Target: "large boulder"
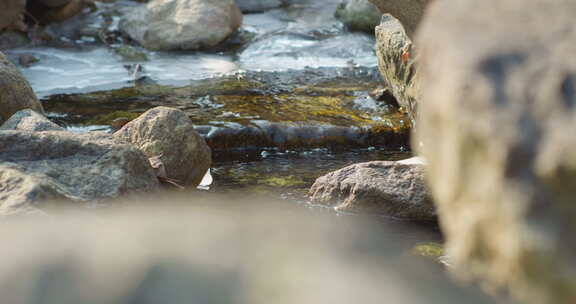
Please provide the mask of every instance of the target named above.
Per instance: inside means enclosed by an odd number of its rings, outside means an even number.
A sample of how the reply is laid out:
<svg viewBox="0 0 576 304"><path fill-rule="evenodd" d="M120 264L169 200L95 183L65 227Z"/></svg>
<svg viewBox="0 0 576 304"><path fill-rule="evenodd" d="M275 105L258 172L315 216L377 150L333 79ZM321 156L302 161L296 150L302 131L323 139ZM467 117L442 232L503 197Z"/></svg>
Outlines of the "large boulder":
<svg viewBox="0 0 576 304"><path fill-rule="evenodd" d="M434 205L430 199L424 181L424 163L417 162L373 161L365 163L355 164L328 174L317 179L310 190L311 203L332 206L337 210L378 214L416 221L436 221L436 214Z"/></svg>
<svg viewBox="0 0 576 304"><path fill-rule="evenodd" d="M26 0L2 0L0 3L0 31L17 21L20 15L24 12L26 4Z"/></svg>
<svg viewBox="0 0 576 304"><path fill-rule="evenodd" d="M431 0L368 0L371 2L384 14L390 14L401 21L409 37L413 37L416 30L423 16L426 7Z"/></svg>
<svg viewBox="0 0 576 304"><path fill-rule="evenodd" d="M378 59L378 64L380 72L389 88L403 110L410 117L413 127L416 123L417 103L420 97L420 83L418 79L418 68L414 56L412 48L412 41L399 21L388 13L382 16L381 23L376 28L376 52Z"/></svg>
<svg viewBox="0 0 576 304"><path fill-rule="evenodd" d="M20 111L16 113L9 119L0 126L0 131L5 130L16 130L39 131L64 131L65 129L54 123L42 115L34 111L29 109L25 109Z"/></svg>
<svg viewBox="0 0 576 304"><path fill-rule="evenodd" d="M576 135L576 27L574 22L575 0L483 0L437 0L431 7L420 29L418 43L421 57L422 97L416 140L422 141L421 152L429 163L428 179L438 206L441 223L447 237L447 248L457 271L462 274L485 279L492 287L506 287L523 303L548 303L561 304L576 303L576 210L574 200L576 196Z"/></svg>
<svg viewBox="0 0 576 304"><path fill-rule="evenodd" d="M123 194L134 192L149 191L157 188L159 183L145 156L138 150L130 145L116 143L110 135L103 133L76 134L64 131L33 132L29 131L0 131L0 214L8 214L49 207L49 199L61 199L88 203L117 197Z"/></svg>
<svg viewBox="0 0 576 304"><path fill-rule="evenodd" d="M15 113L23 109L31 109L41 113L43 113L43 109L35 94L27 81L16 67L0 51L0 123L1 123L10 118Z"/></svg>
<svg viewBox="0 0 576 304"><path fill-rule="evenodd" d="M340 3L336 11L335 16L345 24L351 31L361 31L374 34L374 29L380 22L382 14L367 0L348 0Z"/></svg>
<svg viewBox="0 0 576 304"><path fill-rule="evenodd" d="M236 0L236 3L242 12L247 13L251 13L262 12L271 9L279 7L284 4L279 0Z"/></svg>
<svg viewBox="0 0 576 304"><path fill-rule="evenodd" d="M203 138L194 130L194 125L188 116L183 111L166 107L156 107L144 113L136 119L126 124L113 135L118 139L134 145L142 151L150 158L160 157L161 162L168 178L173 179L181 185L194 187L199 184L211 164L211 151Z"/></svg>
<svg viewBox="0 0 576 304"><path fill-rule="evenodd" d="M234 0L152 0L147 5L138 7L127 12L120 24L122 31L145 47L152 50L194 50L213 47L222 42L238 29L242 23L242 13L236 4Z"/></svg>

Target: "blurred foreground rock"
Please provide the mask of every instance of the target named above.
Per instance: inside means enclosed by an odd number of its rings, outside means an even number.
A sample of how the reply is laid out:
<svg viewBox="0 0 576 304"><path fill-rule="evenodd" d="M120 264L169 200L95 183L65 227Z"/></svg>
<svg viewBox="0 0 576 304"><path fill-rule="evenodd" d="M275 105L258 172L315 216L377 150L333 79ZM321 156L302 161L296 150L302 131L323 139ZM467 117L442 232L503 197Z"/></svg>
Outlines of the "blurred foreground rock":
<svg viewBox="0 0 576 304"><path fill-rule="evenodd" d="M43 109L41 104L37 99L35 94L27 81L16 67L0 52L0 123L1 123L10 118L15 113L23 109L31 109L41 113L43 113Z"/></svg>
<svg viewBox="0 0 576 304"><path fill-rule="evenodd" d="M145 47L152 50L195 50L213 47L222 42L238 29L242 23L242 13L236 4L234 0L152 0L148 4L134 9L124 16L120 26L123 32Z"/></svg>
<svg viewBox="0 0 576 304"><path fill-rule="evenodd" d="M19 131L0 131L0 215L23 213L39 209L49 208L53 199L82 202L93 205L99 200L114 198L128 193L154 190L160 185L144 154L130 145L116 143L108 134L95 132L83 134L76 134L64 131L54 131L38 132L17 130Z"/></svg>
<svg viewBox="0 0 576 304"><path fill-rule="evenodd" d="M375 161L352 165L318 178L310 190L310 194L312 203L332 206L339 211L348 211L386 215L402 219L417 221L436 221L435 209L424 183L424 164L420 162L413 162Z"/></svg>
<svg viewBox="0 0 576 304"><path fill-rule="evenodd" d="M418 42L422 62L421 73L424 96L421 104L417 140L424 142L421 151L429 163L428 176L439 211L442 226L447 236L448 253L453 259L457 272L465 276L485 279L492 288L506 288L523 303L560 304L576 303L576 249L574 237L576 233L576 210L574 202L576 195L576 104L576 27L574 21L576 2L572 0L485 0L436 0L420 29Z"/></svg>
<svg viewBox="0 0 576 304"><path fill-rule="evenodd" d="M0 237L4 245L0 267L0 291L3 303L18 304L79 303L106 304L131 303L145 304L160 303L183 304L197 303L240 304L261 304L273 302L279 304L295 304L331 303L335 304L376 303L442 304L451 303L486 304L491 302L476 293L454 285L440 271L432 269L418 259L398 256L396 245L387 236L388 231L377 222L314 214L305 209L278 210L273 202L265 201L259 203L237 200L232 204L223 205L212 200L198 201L182 200L176 203L173 197L149 201L157 206L159 202L202 207L188 208L166 207L140 210L133 209L86 214L72 213L64 216L16 218L0 223Z"/></svg>
<svg viewBox="0 0 576 304"><path fill-rule="evenodd" d="M135 146L146 154L149 158L160 156L168 178L174 179L183 186L195 187L199 184L211 164L211 151L203 138L194 130L194 125L186 113L182 111L166 107L156 107L145 112L141 116L125 125L118 131L113 134L115 138Z"/></svg>

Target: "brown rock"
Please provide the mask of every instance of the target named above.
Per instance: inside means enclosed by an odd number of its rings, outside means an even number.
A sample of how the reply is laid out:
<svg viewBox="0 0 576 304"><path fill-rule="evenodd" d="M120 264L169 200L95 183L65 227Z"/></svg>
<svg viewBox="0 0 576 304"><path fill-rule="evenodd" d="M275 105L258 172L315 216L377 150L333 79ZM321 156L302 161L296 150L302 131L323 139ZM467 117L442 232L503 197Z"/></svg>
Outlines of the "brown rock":
<svg viewBox="0 0 576 304"><path fill-rule="evenodd" d="M127 124L114 134L117 139L133 144L141 150L150 158L160 156L168 177L181 185L193 187L198 185L211 164L211 151L202 137L195 131L193 123L185 113L179 110L166 107L156 107L144 113L139 117Z"/></svg>
<svg viewBox="0 0 576 304"><path fill-rule="evenodd" d="M420 162L407 162L375 161L352 165L318 178L309 191L312 203L331 206L340 211L349 211L379 214L417 221L433 221L437 218L434 206L430 199L424 183L424 165Z"/></svg>
<svg viewBox="0 0 576 304"><path fill-rule="evenodd" d="M21 14L24 12L26 4L26 0L2 0L0 3L0 31L16 22Z"/></svg>
<svg viewBox="0 0 576 304"><path fill-rule="evenodd" d="M440 221L447 237L447 249L458 273L468 277L480 278L492 288L506 288L522 303L538 303L563 304L576 303L576 211L574 200L576 196L576 76L576 27L574 21L576 1L570 0L435 0L420 28L418 43L421 59L422 101L420 105L417 140L422 142L421 151L428 162L428 180L439 208Z"/></svg>
<svg viewBox="0 0 576 304"><path fill-rule="evenodd" d="M37 99L35 94L27 81L16 67L0 52L0 123L10 118L15 113L23 109L31 109L43 114L43 108L41 104Z"/></svg>

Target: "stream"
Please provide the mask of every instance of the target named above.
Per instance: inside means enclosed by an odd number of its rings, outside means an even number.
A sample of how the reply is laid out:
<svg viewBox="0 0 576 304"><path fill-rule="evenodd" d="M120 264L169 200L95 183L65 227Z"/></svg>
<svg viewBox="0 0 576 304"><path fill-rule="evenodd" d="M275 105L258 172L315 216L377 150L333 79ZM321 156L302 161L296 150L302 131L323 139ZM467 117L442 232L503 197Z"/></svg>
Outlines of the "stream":
<svg viewBox="0 0 576 304"><path fill-rule="evenodd" d="M349 32L333 16L338 0L312 2L306 5L272 10L264 13L245 15L242 33L251 37L248 42L227 50L215 50L207 52L153 52L139 49L149 60L143 61L128 61L97 41L82 36L72 48L30 47L5 51L7 56L15 61L21 54L30 54L38 58L39 62L21 70L43 103L49 118L73 132L110 131L109 122L118 117L134 118L151 107L165 105L182 109L188 113L212 148L214 161L211 170L214 182L203 195L214 193L232 196L248 194L270 196L288 204L296 204L315 212L332 212L336 216L344 216L326 208L308 205L305 193L317 177L353 163L376 160L397 160L409 157L409 127L404 116L393 109L375 103L367 95L381 83L374 51L375 38L367 34ZM388 230L391 242L402 243L400 252L408 252L417 243L442 241L438 227L414 225L383 217L374 217ZM144 68L144 81L136 81L125 66L139 64ZM135 4L128 1L119 1L113 4L98 3L101 9L108 10ZM95 24L100 17L89 18Z"/></svg>

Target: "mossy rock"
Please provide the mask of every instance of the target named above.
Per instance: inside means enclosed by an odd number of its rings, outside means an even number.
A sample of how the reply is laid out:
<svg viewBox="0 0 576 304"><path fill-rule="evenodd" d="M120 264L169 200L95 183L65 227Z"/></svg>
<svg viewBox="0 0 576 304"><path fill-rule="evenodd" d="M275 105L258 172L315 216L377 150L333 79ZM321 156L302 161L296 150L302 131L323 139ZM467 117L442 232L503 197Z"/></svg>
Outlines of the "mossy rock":
<svg viewBox="0 0 576 304"><path fill-rule="evenodd" d="M355 147L384 146L396 149L408 146L410 127L409 121L404 114L392 111L366 112L353 106L359 94L366 94L379 85L379 81L366 76L358 78L336 77L336 72L328 72L317 81L311 81L319 72L313 71L305 75L261 72L251 72L195 81L191 85L177 88L158 85L138 86L109 91L81 94L52 96L44 101L49 112L68 113L72 123L97 124L106 124L119 117L133 118L137 114L156 106L167 106L185 111L190 117L213 150L256 148L304 149L322 147Z"/></svg>

